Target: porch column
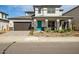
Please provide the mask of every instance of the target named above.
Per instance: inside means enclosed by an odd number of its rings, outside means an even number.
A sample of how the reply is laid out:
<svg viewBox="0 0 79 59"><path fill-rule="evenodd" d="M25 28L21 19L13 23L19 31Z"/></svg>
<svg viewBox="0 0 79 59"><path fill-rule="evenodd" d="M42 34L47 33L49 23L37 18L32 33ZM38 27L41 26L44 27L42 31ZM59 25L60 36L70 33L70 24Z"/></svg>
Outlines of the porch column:
<svg viewBox="0 0 79 59"><path fill-rule="evenodd" d="M61 24L59 30L62 30L63 28L64 21L61 21Z"/></svg>
<svg viewBox="0 0 79 59"><path fill-rule="evenodd" d="M68 27L67 22L67 21L65 21L65 30L67 30L67 25Z"/></svg>
<svg viewBox="0 0 79 59"><path fill-rule="evenodd" d="M72 23L71 19L68 19L68 28L72 30Z"/></svg>
<svg viewBox="0 0 79 59"><path fill-rule="evenodd" d="M47 29L48 27L48 19L45 19L46 27Z"/></svg>
<svg viewBox="0 0 79 59"><path fill-rule="evenodd" d="M37 24L37 22L35 18L34 20L34 30L36 30Z"/></svg>
<svg viewBox="0 0 79 59"><path fill-rule="evenodd" d="M57 30L57 22L56 20L54 26L55 24L55 30Z"/></svg>
<svg viewBox="0 0 79 59"><path fill-rule="evenodd" d="M60 20L58 19L56 20L57 24L56 26L57 30L59 30L60 24Z"/></svg>

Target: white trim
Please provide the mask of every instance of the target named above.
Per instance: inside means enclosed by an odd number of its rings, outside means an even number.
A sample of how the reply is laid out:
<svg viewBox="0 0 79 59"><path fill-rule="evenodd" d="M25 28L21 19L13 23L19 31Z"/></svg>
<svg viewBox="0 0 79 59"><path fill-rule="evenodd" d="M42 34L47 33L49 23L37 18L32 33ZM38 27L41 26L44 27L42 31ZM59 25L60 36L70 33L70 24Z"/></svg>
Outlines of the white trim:
<svg viewBox="0 0 79 59"><path fill-rule="evenodd" d="M32 20L11 20L9 21L18 22L32 22Z"/></svg>

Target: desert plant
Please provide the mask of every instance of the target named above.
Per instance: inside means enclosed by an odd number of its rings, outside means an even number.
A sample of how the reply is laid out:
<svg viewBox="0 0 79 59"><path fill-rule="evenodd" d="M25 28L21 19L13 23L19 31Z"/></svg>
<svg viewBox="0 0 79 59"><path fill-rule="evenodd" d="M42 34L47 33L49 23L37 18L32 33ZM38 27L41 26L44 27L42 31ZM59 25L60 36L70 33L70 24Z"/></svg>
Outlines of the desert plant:
<svg viewBox="0 0 79 59"><path fill-rule="evenodd" d="M64 29L64 32L68 32L68 30L66 29Z"/></svg>
<svg viewBox="0 0 79 59"><path fill-rule="evenodd" d="M58 32L58 30L54 30L51 32Z"/></svg>
<svg viewBox="0 0 79 59"><path fill-rule="evenodd" d="M61 33L64 33L65 32L63 28L62 30L58 31Z"/></svg>
<svg viewBox="0 0 79 59"><path fill-rule="evenodd" d="M69 32L73 30L70 28L67 29L68 33Z"/></svg>
<svg viewBox="0 0 79 59"><path fill-rule="evenodd" d="M51 32L51 28L45 28L45 32Z"/></svg>

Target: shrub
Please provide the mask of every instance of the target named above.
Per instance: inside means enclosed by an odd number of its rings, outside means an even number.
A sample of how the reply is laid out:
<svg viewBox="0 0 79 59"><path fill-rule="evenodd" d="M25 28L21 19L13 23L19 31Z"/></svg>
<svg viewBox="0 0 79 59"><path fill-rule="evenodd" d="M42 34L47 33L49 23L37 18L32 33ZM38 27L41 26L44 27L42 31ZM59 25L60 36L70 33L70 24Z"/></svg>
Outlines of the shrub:
<svg viewBox="0 0 79 59"><path fill-rule="evenodd" d="M53 30L53 32L58 32L58 30Z"/></svg>
<svg viewBox="0 0 79 59"><path fill-rule="evenodd" d="M64 29L64 32L68 32L68 30L66 29Z"/></svg>
<svg viewBox="0 0 79 59"><path fill-rule="evenodd" d="M68 28L68 30L67 28L68 32L72 31L72 29Z"/></svg>
<svg viewBox="0 0 79 59"><path fill-rule="evenodd" d="M69 32L73 30L69 28L67 29L58 30L58 32L62 33L67 32Z"/></svg>
<svg viewBox="0 0 79 59"><path fill-rule="evenodd" d="M51 28L45 28L46 33L47 32L51 32Z"/></svg>
<svg viewBox="0 0 79 59"><path fill-rule="evenodd" d="M66 32L62 29L63 30L58 30L59 33L63 33Z"/></svg>

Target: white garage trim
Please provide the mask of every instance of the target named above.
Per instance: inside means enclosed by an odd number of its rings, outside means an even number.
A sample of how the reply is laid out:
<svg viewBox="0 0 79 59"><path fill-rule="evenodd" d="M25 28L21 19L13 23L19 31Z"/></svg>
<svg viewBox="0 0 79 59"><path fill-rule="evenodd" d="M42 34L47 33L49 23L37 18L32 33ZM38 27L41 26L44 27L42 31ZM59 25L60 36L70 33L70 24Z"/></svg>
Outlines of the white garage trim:
<svg viewBox="0 0 79 59"><path fill-rule="evenodd" d="M18 22L32 22L32 20L11 20L9 21Z"/></svg>

